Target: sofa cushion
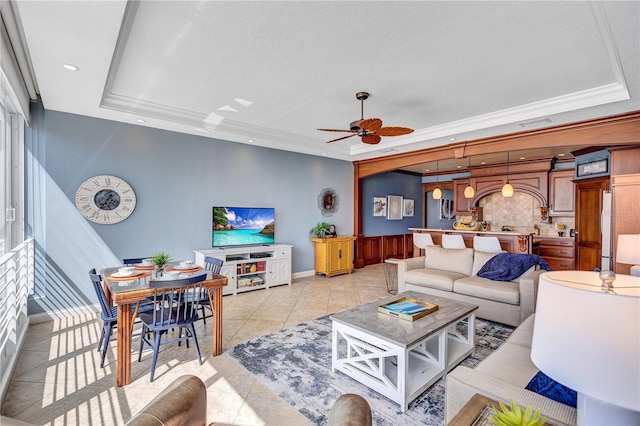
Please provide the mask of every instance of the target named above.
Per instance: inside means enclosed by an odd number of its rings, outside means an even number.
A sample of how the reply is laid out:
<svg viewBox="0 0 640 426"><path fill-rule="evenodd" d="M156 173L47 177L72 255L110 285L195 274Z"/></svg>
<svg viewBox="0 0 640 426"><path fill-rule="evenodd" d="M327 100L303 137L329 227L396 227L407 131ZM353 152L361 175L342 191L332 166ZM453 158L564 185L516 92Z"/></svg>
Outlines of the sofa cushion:
<svg viewBox="0 0 640 426"><path fill-rule="evenodd" d="M535 317L535 314L530 316L521 323L513 332L508 338L507 342L531 348L531 347Z"/></svg>
<svg viewBox="0 0 640 426"><path fill-rule="evenodd" d="M454 272L437 270L435 269L414 269L406 272L404 277L405 283L447 291L453 291L454 282L458 279L467 277L465 275Z"/></svg>
<svg viewBox="0 0 640 426"><path fill-rule="evenodd" d="M473 263L473 254L474 250L472 248L458 249L450 249L434 246L427 246L425 249L425 269L434 269L442 271L448 271L470 276L471 274Z"/></svg>
<svg viewBox="0 0 640 426"><path fill-rule="evenodd" d="M572 407L577 407L577 392L555 381L546 375L540 370L530 381L525 388L526 389Z"/></svg>
<svg viewBox="0 0 640 426"><path fill-rule="evenodd" d="M531 360L530 356L531 350L527 347L506 342L495 351L488 357L477 365L475 369L478 371L516 386L523 389L531 380L535 376L539 370Z"/></svg>
<svg viewBox="0 0 640 426"><path fill-rule="evenodd" d="M485 252L476 250L474 253L474 257L473 262L472 271L471 275L473 276L477 275L478 272L487 261L498 253Z"/></svg>
<svg viewBox="0 0 640 426"><path fill-rule="evenodd" d="M489 300L516 305L520 305L520 293L518 283L491 280L484 278L474 276L472 277L467 277L456 280L453 286L453 291L457 293Z"/></svg>

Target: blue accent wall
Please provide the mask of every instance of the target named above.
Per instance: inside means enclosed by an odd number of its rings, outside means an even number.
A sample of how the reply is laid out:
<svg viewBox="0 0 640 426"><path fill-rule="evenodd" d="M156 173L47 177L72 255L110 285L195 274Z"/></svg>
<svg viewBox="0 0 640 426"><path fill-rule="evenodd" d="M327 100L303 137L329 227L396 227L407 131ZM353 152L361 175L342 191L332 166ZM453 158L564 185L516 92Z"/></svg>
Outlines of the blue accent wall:
<svg viewBox="0 0 640 426"><path fill-rule="evenodd" d="M453 219L440 219L440 200L434 200L432 196L432 191L428 191L426 198L426 209L427 213L426 228L437 229L453 229L453 224L455 221L455 215ZM442 199L453 200L453 190L442 190Z"/></svg>
<svg viewBox="0 0 640 426"><path fill-rule="evenodd" d="M396 172L388 172L363 179L362 186L362 218L364 236L393 235L412 233L407 228L418 228L422 227L423 208L422 177ZM389 195L395 195L414 200L414 217L404 217L400 220L388 220L387 217L373 216L373 197L385 197Z"/></svg>
<svg viewBox="0 0 640 426"><path fill-rule="evenodd" d="M340 235L353 235L353 166L350 162L266 148L42 109L34 105L31 126L26 131L28 182L28 231L36 240L36 293L29 304L29 313L48 312L96 303L96 298L88 276L89 269L118 265L124 257L147 256L159 251L169 252L174 260L194 259L193 250L211 248L212 206L274 207L276 217L276 243L293 244L292 272L305 272L314 270L313 244L309 241L309 231L319 220L335 224ZM89 177L103 174L115 175L127 181L137 193L137 204L131 216L118 224L102 225L87 221L75 208L75 193L79 185ZM317 197L324 188L332 188L339 197L339 210L330 217L323 217L317 205Z"/></svg>

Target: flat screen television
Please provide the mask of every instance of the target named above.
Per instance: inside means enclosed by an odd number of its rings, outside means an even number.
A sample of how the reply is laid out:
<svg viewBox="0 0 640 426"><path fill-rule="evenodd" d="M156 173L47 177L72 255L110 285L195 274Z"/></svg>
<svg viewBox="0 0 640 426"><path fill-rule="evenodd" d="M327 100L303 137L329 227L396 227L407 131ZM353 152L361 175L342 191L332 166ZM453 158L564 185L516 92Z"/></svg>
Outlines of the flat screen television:
<svg viewBox="0 0 640 426"><path fill-rule="evenodd" d="M275 240L275 213L274 208L221 207L213 207L212 212L212 247L218 247L252 245L265 245L274 244Z"/></svg>

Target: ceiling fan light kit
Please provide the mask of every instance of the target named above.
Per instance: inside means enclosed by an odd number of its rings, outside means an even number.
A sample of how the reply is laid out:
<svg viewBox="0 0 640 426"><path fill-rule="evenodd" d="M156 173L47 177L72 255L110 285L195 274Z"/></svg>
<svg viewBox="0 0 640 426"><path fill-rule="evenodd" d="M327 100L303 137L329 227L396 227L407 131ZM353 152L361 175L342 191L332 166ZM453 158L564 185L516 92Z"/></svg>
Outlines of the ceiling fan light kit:
<svg viewBox="0 0 640 426"><path fill-rule="evenodd" d="M415 130L404 127L382 127L382 120L378 118L371 118L365 119L363 111L364 109L364 101L370 96L368 92L357 92L356 97L361 103L361 118L350 123L350 130L320 128L316 130L320 131L341 132L348 132L353 134L335 139L326 142L329 143L339 141L355 136L360 136L363 143L372 145L377 144L381 141L381 137L398 136L411 133Z"/></svg>

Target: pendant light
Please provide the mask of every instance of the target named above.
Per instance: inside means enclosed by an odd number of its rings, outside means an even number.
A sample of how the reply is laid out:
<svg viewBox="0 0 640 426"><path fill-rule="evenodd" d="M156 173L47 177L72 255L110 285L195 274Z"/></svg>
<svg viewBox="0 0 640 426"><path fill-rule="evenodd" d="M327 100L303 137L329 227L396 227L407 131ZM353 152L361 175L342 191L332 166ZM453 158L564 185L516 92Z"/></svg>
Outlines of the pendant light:
<svg viewBox="0 0 640 426"><path fill-rule="evenodd" d="M503 185L502 190L502 196L505 197L512 197L514 192L513 186L509 183L509 151L507 154L507 182Z"/></svg>
<svg viewBox="0 0 640 426"><path fill-rule="evenodd" d="M442 192L439 187L438 174L439 169L438 168L438 161L436 164L437 171L436 174L436 187L433 191L432 196L434 200L438 200L442 198Z"/></svg>
<svg viewBox="0 0 640 426"><path fill-rule="evenodd" d="M475 191L470 182L471 175L470 166L470 156L469 159L468 165L469 175L469 179L468 184L464 191L464 197L468 199L472 199L475 195Z"/></svg>

